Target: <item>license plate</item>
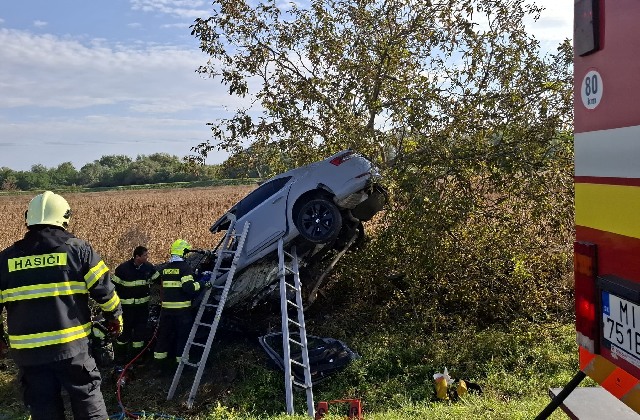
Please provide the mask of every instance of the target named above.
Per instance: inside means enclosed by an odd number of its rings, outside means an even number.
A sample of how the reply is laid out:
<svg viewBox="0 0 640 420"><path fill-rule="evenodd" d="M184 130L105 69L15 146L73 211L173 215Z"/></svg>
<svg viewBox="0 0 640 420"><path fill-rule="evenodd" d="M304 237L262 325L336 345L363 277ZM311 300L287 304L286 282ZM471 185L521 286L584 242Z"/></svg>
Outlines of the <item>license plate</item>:
<svg viewBox="0 0 640 420"><path fill-rule="evenodd" d="M636 366L640 366L640 305L636 304L604 291L602 291L602 300L603 338L611 344L612 355L621 357L630 362Z"/></svg>

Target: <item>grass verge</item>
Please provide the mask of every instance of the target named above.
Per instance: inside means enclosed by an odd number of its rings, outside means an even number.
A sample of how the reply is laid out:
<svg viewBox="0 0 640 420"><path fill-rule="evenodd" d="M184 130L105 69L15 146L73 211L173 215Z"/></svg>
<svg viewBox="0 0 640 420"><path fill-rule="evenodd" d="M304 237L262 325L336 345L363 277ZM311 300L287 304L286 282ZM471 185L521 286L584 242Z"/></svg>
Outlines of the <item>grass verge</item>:
<svg viewBox="0 0 640 420"><path fill-rule="evenodd" d="M314 387L315 402L344 398L361 398L367 420L397 420L433 418L522 419L534 418L549 401L547 388L564 386L577 371L577 355L573 325L550 323L541 324L518 323L476 331L470 328L461 328L455 333L427 336L416 336L401 326L391 331L380 330L363 332L345 341L362 356L346 369ZM236 420L308 418L302 415L284 416L284 389L282 373L272 368L267 357L254 340L245 337L216 342L198 393L194 409L188 410L184 405L191 381L188 375L184 376L174 401L165 400L172 376L156 377L145 368L135 368L136 379L123 388L122 400L132 411L150 413L146 418L165 418L169 415L192 420ZM20 401L15 365L6 360L0 374L0 419L27 419ZM434 397L433 374L442 371L445 366L453 377L467 379L480 385L484 392L479 395L471 394L457 401L441 401ZM110 372L104 371L103 392L113 418L118 418L119 408ZM332 405L327 420L344 418L346 406ZM305 393L297 392L295 396L296 412L305 413ZM568 418L558 410L551 417L557 419ZM581 385L594 385L589 379Z"/></svg>

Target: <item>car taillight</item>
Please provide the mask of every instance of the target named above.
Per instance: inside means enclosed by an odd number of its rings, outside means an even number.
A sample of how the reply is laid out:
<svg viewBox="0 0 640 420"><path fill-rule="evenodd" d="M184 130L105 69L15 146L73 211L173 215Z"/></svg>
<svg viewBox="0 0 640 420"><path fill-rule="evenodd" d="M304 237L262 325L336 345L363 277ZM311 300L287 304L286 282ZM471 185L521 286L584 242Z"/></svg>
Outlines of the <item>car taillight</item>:
<svg viewBox="0 0 640 420"><path fill-rule="evenodd" d="M348 151L336 157L332 159L331 159L330 163L336 166L338 166L345 162L353 157L354 153L353 151Z"/></svg>
<svg viewBox="0 0 640 420"><path fill-rule="evenodd" d="M592 243L582 242L575 241L574 244L574 262L575 296L576 329L578 337L578 344L588 349L590 352L595 353L597 341L599 337L599 320L596 314L598 313L596 280L597 276L597 260L596 245Z"/></svg>

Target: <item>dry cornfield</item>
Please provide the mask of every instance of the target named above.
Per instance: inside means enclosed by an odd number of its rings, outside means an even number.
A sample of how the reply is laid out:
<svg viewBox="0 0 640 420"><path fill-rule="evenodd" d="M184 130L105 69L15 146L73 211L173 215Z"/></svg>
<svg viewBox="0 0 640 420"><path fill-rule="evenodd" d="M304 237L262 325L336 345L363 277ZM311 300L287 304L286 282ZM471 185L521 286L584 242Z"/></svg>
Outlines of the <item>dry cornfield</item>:
<svg viewBox="0 0 640 420"><path fill-rule="evenodd" d="M255 186L224 186L203 188L138 190L74 193L63 193L73 210L69 231L90 243L102 256L106 264L113 270L120 263L130 258L134 247L138 245L147 246L150 254L150 262L159 263L168 259L170 245L176 238L186 239L194 248L213 248L221 237L212 235L209 231L210 225L230 207L252 190ZM25 210L34 195L0 196L0 210L5 218L0 231L0 250L5 248L23 237L25 232Z"/></svg>

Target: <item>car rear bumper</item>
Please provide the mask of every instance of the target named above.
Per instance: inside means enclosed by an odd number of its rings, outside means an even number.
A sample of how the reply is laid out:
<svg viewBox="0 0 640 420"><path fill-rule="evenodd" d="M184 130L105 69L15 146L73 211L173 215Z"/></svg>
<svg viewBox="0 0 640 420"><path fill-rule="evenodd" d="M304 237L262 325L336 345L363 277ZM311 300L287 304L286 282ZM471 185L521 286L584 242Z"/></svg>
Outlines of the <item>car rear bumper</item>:
<svg viewBox="0 0 640 420"><path fill-rule="evenodd" d="M380 184L372 184L367 198L350 211L353 216L361 221L368 221L378 212L384 207L388 200L387 192Z"/></svg>

